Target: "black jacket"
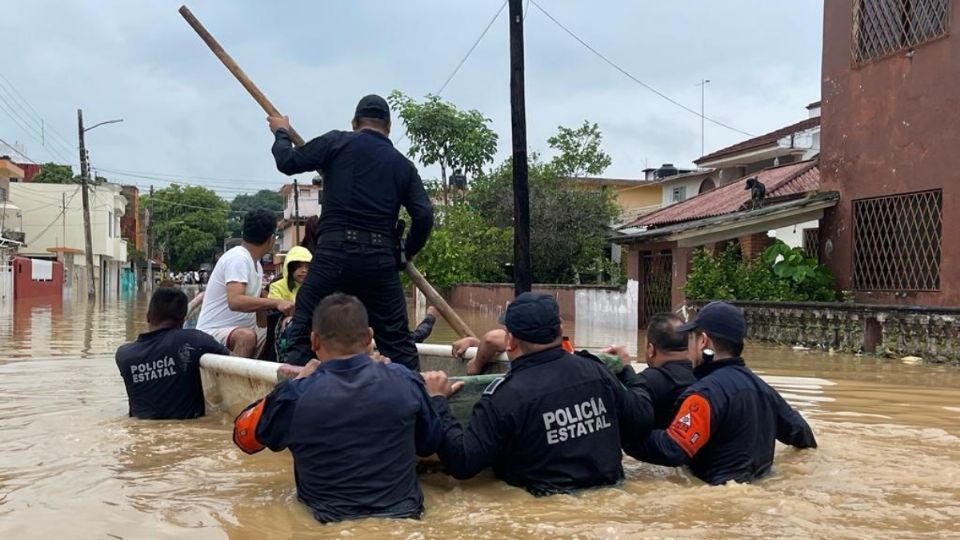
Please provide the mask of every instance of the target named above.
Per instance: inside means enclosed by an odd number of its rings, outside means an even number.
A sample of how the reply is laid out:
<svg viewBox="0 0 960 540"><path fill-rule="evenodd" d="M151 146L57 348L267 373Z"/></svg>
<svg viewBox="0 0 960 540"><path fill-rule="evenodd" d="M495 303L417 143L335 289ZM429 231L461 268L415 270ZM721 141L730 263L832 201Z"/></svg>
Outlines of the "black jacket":
<svg viewBox="0 0 960 540"><path fill-rule="evenodd" d="M649 396L642 389L627 391L600 361L566 353L560 346L513 360L510 371L490 384L474 408L468 428L463 429L450 412L444 397L433 397L433 404L442 417L445 434L438 453L447 472L456 478L470 478L491 465L497 477L512 485L523 487L535 495L563 493L577 489L618 483L622 478L621 430L649 430L653 414Z"/></svg>
<svg viewBox="0 0 960 540"><path fill-rule="evenodd" d="M817 443L810 427L800 414L791 408L779 394L747 368L740 357L699 365L696 371L699 381L688 388L682 397L683 401L673 422L666 430L654 430L646 442L629 454L638 459L660 465L677 466L688 464L694 475L710 484L722 484L729 481L748 482L767 474L772 466L776 440L798 448L815 448Z"/></svg>
<svg viewBox="0 0 960 540"><path fill-rule="evenodd" d="M294 148L286 130L276 130L272 151L278 170L288 175L320 170L325 173L318 230L320 234L351 229L377 233L391 238L395 236L395 228L401 206L407 209L412 221L405 245L407 256L412 257L422 249L426 243L433 225L433 209L415 166L395 148L386 136L376 131L366 129L350 132L334 130L310 141L300 148Z"/></svg>
<svg viewBox="0 0 960 540"><path fill-rule="evenodd" d="M691 361L674 360L667 362L659 367L648 367L637 374L631 366L626 366L618 376L623 384L629 388L640 387L646 390L650 396L653 404L654 414L653 429L665 429L674 418L679 405L678 400L688 387L696 382Z"/></svg>
<svg viewBox="0 0 960 540"><path fill-rule="evenodd" d="M308 506L317 520L327 522L364 517L419 517L423 509L423 497L416 475L415 455L427 456L435 452L442 434L440 420L430 403L420 376L400 365L376 363L364 354L352 358L322 362L314 374L306 378L282 382L266 397L255 433L256 440L276 452L288 447L293 455L298 498Z"/></svg>

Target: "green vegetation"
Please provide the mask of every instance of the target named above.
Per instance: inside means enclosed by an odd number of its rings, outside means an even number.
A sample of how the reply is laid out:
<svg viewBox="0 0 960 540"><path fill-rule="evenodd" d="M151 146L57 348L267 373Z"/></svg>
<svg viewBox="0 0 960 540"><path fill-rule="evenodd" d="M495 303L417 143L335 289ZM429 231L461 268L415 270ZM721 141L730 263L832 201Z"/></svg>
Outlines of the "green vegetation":
<svg viewBox="0 0 960 540"><path fill-rule="evenodd" d="M80 183L80 177L74 175L71 167L67 165L60 165L50 162L42 165L41 171L33 177L32 182L35 183L58 184L73 184Z"/></svg>
<svg viewBox="0 0 960 540"><path fill-rule="evenodd" d="M717 257L700 248L694 253L690 271L684 291L688 298L695 300L809 301L837 302L838 296L833 287L833 276L827 268L808 256L799 248L791 248L779 240L766 249L760 257L752 260L743 260L738 245L730 245Z"/></svg>
<svg viewBox="0 0 960 540"><path fill-rule="evenodd" d="M229 204L213 191L203 187L173 184L166 188L156 190L153 196L145 195L141 196L141 206L150 208L153 248L158 258L162 257L172 271L196 270L201 264L211 262L216 252L221 249L227 231Z"/></svg>
<svg viewBox="0 0 960 540"><path fill-rule="evenodd" d="M241 194L236 196L230 203L230 215L228 227L228 232L231 237L240 237L242 233L242 224L245 213L251 210L260 208L272 211L279 217L283 214L283 199L281 195L278 191L266 189L262 189L254 194Z"/></svg>

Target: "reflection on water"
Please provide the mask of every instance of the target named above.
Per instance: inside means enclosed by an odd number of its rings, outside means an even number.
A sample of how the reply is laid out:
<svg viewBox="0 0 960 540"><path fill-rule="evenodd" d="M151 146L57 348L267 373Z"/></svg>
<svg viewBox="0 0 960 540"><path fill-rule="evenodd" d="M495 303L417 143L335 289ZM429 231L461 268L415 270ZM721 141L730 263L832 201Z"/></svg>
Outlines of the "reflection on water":
<svg viewBox="0 0 960 540"><path fill-rule="evenodd" d="M943 538L960 535L960 370L944 366L907 365L899 362L760 346L748 347L747 361L809 418L822 447L812 452L779 447L773 474L755 485L706 487L684 472L625 460L627 479L621 487L539 500L487 477L460 483L437 473L423 477L427 511L424 521L359 521L321 527L296 501L290 456L266 452L250 458L234 448L229 437L230 418L220 412L188 422L145 422L127 419L124 391L111 356L116 347L145 329L143 299L104 305L69 300L58 305L19 305L13 313L0 312L0 454L0 538L499 538L639 538L692 537ZM464 314L478 332L492 326L496 314ZM453 334L441 323L431 341L448 342Z"/></svg>

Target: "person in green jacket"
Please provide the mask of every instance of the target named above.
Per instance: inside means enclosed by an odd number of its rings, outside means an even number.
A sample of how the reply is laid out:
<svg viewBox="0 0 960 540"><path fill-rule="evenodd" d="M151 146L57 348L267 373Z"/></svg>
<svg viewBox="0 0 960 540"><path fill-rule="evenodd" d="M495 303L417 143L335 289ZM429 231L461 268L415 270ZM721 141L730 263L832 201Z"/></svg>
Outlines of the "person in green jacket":
<svg viewBox="0 0 960 540"><path fill-rule="evenodd" d="M280 299L295 302L298 289L306 278L309 265L312 259L312 254L307 248L296 246L289 250L284 259L281 278L270 284L267 298L274 299Z"/></svg>

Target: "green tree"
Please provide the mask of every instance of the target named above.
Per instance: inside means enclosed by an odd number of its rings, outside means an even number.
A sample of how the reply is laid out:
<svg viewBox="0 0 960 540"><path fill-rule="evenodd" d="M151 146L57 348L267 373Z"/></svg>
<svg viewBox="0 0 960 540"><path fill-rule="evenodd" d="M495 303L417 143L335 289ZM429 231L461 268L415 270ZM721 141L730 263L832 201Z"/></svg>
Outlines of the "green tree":
<svg viewBox="0 0 960 540"><path fill-rule="evenodd" d="M41 172L33 177L32 182L36 183L59 184L72 184L81 182L79 176L74 175L71 167L67 165L59 165L55 163L49 162L42 165Z"/></svg>
<svg viewBox="0 0 960 540"><path fill-rule="evenodd" d="M620 210L611 191L585 188L562 180L550 164L544 164L535 153L530 159L528 176L531 209L530 242L534 281L538 283L580 283L582 273L597 273L601 268L610 225L618 218ZM513 193L511 160L507 160L501 166L478 178L468 196L468 202L490 225L505 229L513 229Z"/></svg>
<svg viewBox="0 0 960 540"><path fill-rule="evenodd" d="M279 192L267 189L263 189L253 194L241 194L236 196L230 203L229 233L231 237L240 237L242 233L242 223L244 214L254 209L262 208L274 212L279 218L282 214L283 210L283 198Z"/></svg>
<svg viewBox="0 0 960 540"><path fill-rule="evenodd" d="M428 95L421 104L395 89L388 98L404 124L410 143L409 156L425 166L439 164L445 204L449 199L448 171L460 170L469 175L479 175L486 164L492 162L497 146L498 135L487 125L492 121L477 110L461 111L451 103L443 101L437 95Z"/></svg>
<svg viewBox="0 0 960 540"><path fill-rule="evenodd" d="M548 139L548 145L559 154L551 160L550 165L554 170L555 174L561 177L595 176L602 174L612 162L611 157L602 150L602 134L597 124L592 124L585 120L581 126L575 129L559 126L558 133Z"/></svg>
<svg viewBox="0 0 960 540"><path fill-rule="evenodd" d="M204 263L211 262L215 253L220 249L227 232L229 204L213 191L203 187L173 184L166 188L155 191L154 196L147 195L141 196L141 205L151 211L151 242L155 253L164 258L172 271L194 270Z"/></svg>

